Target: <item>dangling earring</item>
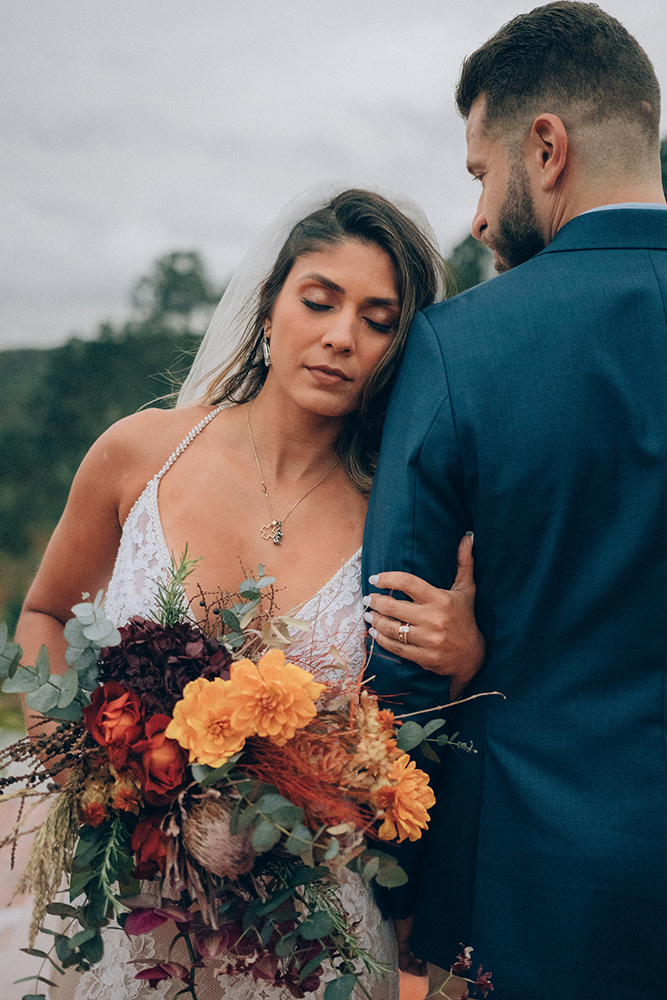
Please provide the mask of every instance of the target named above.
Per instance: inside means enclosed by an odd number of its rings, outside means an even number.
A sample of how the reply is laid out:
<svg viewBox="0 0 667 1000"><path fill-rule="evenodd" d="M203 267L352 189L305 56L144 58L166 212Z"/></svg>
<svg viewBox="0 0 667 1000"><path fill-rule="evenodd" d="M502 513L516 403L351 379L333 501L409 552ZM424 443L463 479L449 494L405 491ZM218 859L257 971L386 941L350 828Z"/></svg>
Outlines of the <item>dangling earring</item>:
<svg viewBox="0 0 667 1000"><path fill-rule="evenodd" d="M265 333L264 328L262 328L262 348L265 366L270 368L271 362L270 342Z"/></svg>

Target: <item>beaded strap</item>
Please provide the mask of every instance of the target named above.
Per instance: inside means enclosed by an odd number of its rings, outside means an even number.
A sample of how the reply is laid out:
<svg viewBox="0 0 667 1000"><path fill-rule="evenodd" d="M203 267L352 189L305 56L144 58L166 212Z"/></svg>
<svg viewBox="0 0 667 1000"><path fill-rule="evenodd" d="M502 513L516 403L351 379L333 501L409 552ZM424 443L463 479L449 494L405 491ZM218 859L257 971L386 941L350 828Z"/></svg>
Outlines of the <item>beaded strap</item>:
<svg viewBox="0 0 667 1000"><path fill-rule="evenodd" d="M171 454L162 468L153 478L155 480L160 480L192 441L223 409L227 408L230 404L226 402L221 404L213 410L194 427L190 431L178 446Z"/></svg>

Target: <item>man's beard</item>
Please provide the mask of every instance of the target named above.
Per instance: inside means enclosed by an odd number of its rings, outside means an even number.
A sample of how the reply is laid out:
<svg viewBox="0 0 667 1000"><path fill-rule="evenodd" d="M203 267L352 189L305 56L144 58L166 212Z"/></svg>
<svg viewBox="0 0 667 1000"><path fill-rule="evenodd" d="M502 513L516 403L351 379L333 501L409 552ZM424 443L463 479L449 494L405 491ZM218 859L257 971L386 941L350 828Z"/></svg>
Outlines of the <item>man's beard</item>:
<svg viewBox="0 0 667 1000"><path fill-rule="evenodd" d="M526 168L522 160L518 158L512 165L506 195L500 214L497 233L493 237L493 247L497 255L495 267L498 272L503 272L513 268L527 261L546 246L546 242L539 230Z"/></svg>

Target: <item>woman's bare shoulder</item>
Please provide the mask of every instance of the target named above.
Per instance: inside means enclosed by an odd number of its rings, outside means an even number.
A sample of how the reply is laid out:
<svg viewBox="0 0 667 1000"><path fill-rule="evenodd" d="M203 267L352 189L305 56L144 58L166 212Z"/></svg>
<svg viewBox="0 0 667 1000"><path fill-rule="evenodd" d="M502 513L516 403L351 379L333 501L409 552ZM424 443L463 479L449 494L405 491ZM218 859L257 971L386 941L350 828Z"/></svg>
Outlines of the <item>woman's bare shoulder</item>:
<svg viewBox="0 0 667 1000"><path fill-rule="evenodd" d="M117 508L121 509L140 494L150 479L161 469L172 453L192 429L215 408L207 406L196 406L171 409L148 408L123 418L112 425L97 439L82 462L78 476L85 481L113 484L112 489L117 492L116 497Z"/></svg>

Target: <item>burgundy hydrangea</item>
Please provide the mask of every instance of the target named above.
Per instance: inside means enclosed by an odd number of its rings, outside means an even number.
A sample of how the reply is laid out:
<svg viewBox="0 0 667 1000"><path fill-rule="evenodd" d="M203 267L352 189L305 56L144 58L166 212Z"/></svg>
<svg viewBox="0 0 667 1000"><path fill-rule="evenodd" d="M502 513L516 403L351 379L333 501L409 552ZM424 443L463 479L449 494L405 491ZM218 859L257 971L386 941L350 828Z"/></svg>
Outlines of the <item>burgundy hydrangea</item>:
<svg viewBox="0 0 667 1000"><path fill-rule="evenodd" d="M200 677L211 679L217 676L228 680L231 657L215 638L206 638L197 627L187 623L180 623L167 627L134 615L125 626L120 627L121 641L119 645L102 650L99 682L116 681L133 691L140 697L148 715L163 713L170 715L186 684Z"/></svg>

